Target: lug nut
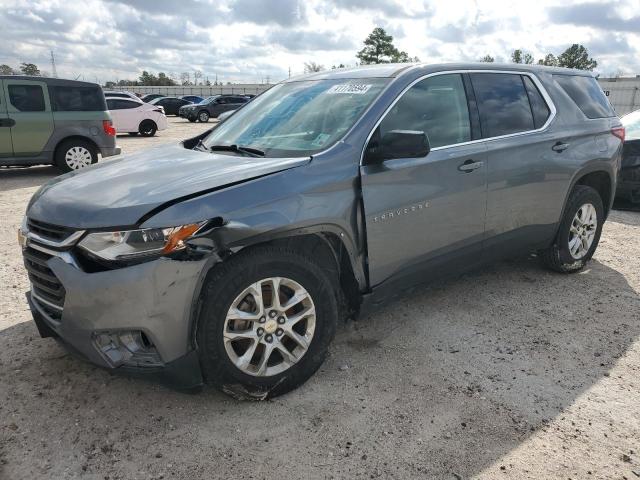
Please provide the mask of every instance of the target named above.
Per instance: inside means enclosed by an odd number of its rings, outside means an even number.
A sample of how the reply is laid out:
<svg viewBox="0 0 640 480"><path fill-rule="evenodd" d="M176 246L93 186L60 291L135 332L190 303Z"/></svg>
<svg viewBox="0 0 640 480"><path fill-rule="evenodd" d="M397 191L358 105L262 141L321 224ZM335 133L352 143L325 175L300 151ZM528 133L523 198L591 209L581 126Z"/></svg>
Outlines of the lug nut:
<svg viewBox="0 0 640 480"><path fill-rule="evenodd" d="M284 324L285 322L285 318L282 316L277 319L278 324Z"/></svg>
<svg viewBox="0 0 640 480"><path fill-rule="evenodd" d="M264 329L261 327L257 329L257 334L258 336L262 336L264 332Z"/></svg>
<svg viewBox="0 0 640 480"><path fill-rule="evenodd" d="M277 315L276 311L273 310L269 312L269 317L272 318L273 318Z"/></svg>
<svg viewBox="0 0 640 480"><path fill-rule="evenodd" d="M284 333L283 330L284 329L278 328L276 331L276 335L279 336L280 336Z"/></svg>
<svg viewBox="0 0 640 480"><path fill-rule="evenodd" d="M261 323L265 323L266 319L266 317L262 316L261 318L260 316L259 322Z"/></svg>
<svg viewBox="0 0 640 480"><path fill-rule="evenodd" d="M265 340L269 343L271 343L273 339L272 335L271 334L267 334L265 337Z"/></svg>

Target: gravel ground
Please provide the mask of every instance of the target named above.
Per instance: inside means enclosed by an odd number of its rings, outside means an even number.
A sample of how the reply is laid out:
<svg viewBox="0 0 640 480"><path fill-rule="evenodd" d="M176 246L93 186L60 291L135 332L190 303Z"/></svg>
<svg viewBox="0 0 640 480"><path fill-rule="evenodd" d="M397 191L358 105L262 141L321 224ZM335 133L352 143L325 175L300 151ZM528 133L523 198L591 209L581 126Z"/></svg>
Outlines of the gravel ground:
<svg viewBox="0 0 640 480"><path fill-rule="evenodd" d="M53 340L39 338L23 297L28 285L15 235L28 199L42 182L56 174L50 167L0 171L0 241L0 282L4 287L0 296L0 479L72 478L93 479L331 478L556 479L632 479L640 477L640 212L612 212L594 259L586 271L568 276L546 272L532 257L501 263L479 272L424 289L372 315L341 326L324 367L305 386L283 397L263 403L237 402L209 388L196 395L181 394L152 383L112 376L70 356ZM186 137L207 127L171 118L170 128L153 139L118 137L125 153L159 142Z"/></svg>

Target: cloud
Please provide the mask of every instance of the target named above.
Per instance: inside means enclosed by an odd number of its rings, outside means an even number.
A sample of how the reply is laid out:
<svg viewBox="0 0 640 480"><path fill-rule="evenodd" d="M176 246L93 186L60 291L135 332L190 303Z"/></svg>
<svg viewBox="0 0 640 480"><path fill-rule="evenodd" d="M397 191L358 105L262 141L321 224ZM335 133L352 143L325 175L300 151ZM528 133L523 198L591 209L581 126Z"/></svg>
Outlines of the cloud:
<svg viewBox="0 0 640 480"><path fill-rule="evenodd" d="M262 0L236 0L231 3L230 8L233 20L237 22L247 21L259 24L266 24L271 23L283 26L292 26L304 24L306 11L304 0L279 0L275 2L270 2Z"/></svg>
<svg viewBox="0 0 640 480"><path fill-rule="evenodd" d="M589 2L580 4L551 7L548 15L551 22L559 24L568 24L583 27L587 26L592 27L610 32L612 31L640 33L640 15L633 16L626 18L619 15L620 7L620 3Z"/></svg>

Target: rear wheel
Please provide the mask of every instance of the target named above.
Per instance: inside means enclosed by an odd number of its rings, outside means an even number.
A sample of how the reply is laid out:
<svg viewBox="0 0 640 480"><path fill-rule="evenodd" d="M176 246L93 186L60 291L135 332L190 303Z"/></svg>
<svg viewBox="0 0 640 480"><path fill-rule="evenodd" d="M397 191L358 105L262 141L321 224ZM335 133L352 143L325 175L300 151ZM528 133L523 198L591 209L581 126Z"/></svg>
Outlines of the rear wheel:
<svg viewBox="0 0 640 480"><path fill-rule="evenodd" d="M202 123L205 123L209 121L210 116L208 112L203 110L198 113L198 121Z"/></svg>
<svg viewBox="0 0 640 480"><path fill-rule="evenodd" d="M203 289L202 307L198 322L198 346L205 380L231 396L240 399L261 400L283 394L297 387L310 378L323 362L329 345L335 333L338 315L338 305L332 281L326 272L310 258L289 249L276 247L260 247L230 259L211 275Z"/></svg>
<svg viewBox="0 0 640 480"><path fill-rule="evenodd" d="M146 120L142 121L139 127L139 133L143 136L147 137L151 137L154 136L157 130L157 126L154 121L149 120Z"/></svg>
<svg viewBox="0 0 640 480"><path fill-rule="evenodd" d="M569 197L563 218L560 225L556 239L553 245L539 254L544 265L553 270L563 273L572 273L582 270L593 255L597 247L600 237L604 220L604 210L601 197L597 191L591 187L583 185L577 185Z"/></svg>
<svg viewBox="0 0 640 480"><path fill-rule="evenodd" d="M58 169L63 172L68 172L86 167L97 162L98 158L97 153L97 149L93 143L80 139L72 139L64 142L57 148L55 158L55 163Z"/></svg>

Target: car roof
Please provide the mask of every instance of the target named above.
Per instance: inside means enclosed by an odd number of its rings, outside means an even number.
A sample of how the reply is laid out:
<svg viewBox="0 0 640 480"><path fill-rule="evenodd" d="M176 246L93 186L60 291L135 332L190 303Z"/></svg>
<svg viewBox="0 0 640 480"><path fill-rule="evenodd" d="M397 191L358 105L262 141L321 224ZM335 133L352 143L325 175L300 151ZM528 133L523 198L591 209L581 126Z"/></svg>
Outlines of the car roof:
<svg viewBox="0 0 640 480"><path fill-rule="evenodd" d="M587 76L593 77L593 72L587 71L538 65L507 63L466 62L464 63L445 63L435 64L421 63L385 64L367 65L350 68L333 69L294 77L285 81L285 83L306 80L345 79L370 78L390 78L397 77L409 71L423 71L427 73L451 70L498 70L536 72L543 72L555 74L565 74Z"/></svg>
<svg viewBox="0 0 640 480"><path fill-rule="evenodd" d="M0 80L17 80L38 81L54 86L73 86L96 87L100 87L100 85L96 83L73 80L48 77L37 76L17 75L0 75Z"/></svg>

